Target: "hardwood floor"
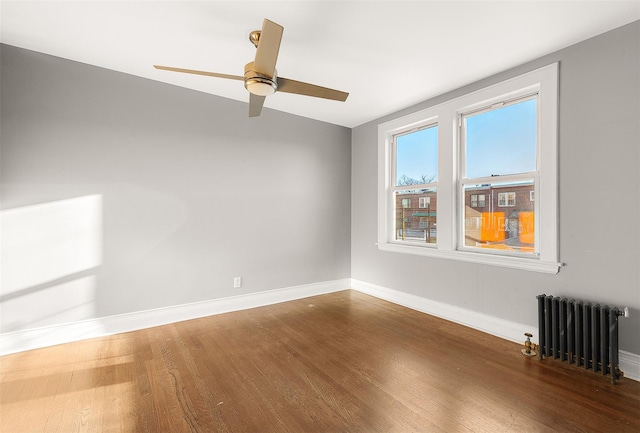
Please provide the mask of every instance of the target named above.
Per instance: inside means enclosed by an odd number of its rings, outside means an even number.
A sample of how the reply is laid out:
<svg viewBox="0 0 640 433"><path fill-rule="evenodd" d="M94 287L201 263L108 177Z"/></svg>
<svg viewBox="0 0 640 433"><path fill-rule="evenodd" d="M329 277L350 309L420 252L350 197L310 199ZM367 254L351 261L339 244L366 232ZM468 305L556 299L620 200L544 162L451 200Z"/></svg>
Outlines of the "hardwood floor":
<svg viewBox="0 0 640 433"><path fill-rule="evenodd" d="M406 432L543 432L547 431L616 432L640 432L640 383L626 378L613 386L606 377L552 360L522 357L519 345L353 291L346 291L279 304L0 357L0 429L3 433L44 432Z"/></svg>

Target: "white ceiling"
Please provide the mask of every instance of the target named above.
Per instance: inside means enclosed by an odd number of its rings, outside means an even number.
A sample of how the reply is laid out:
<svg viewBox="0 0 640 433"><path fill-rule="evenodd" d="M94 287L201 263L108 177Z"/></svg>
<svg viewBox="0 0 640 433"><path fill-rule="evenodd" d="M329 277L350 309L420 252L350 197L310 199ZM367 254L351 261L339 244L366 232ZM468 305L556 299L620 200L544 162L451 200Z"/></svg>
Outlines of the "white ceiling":
<svg viewBox="0 0 640 433"><path fill-rule="evenodd" d="M0 42L7 44L242 101L249 100L242 82L155 70L151 64L157 64L241 75L245 64L253 60L255 49L248 39L249 32L261 28L264 17L283 25L285 29L278 60L278 75L351 93L345 103L277 92L266 99L266 107L349 127L353 127L631 22L640 19L640 1L408 1L279 1L21 1L2 1L0 5Z"/></svg>

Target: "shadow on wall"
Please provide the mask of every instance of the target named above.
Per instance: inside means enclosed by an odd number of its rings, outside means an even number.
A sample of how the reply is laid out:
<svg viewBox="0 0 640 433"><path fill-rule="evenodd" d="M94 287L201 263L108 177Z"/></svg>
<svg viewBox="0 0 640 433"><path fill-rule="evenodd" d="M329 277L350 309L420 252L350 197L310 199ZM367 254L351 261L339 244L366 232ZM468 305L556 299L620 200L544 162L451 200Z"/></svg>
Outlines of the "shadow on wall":
<svg viewBox="0 0 640 433"><path fill-rule="evenodd" d="M103 201L101 195L90 195L75 198L5 210L0 215L2 238L0 253L1 272L0 281L0 331L4 333L29 328L38 328L56 323L73 322L94 317L96 312L97 268L102 264L103 238Z"/></svg>

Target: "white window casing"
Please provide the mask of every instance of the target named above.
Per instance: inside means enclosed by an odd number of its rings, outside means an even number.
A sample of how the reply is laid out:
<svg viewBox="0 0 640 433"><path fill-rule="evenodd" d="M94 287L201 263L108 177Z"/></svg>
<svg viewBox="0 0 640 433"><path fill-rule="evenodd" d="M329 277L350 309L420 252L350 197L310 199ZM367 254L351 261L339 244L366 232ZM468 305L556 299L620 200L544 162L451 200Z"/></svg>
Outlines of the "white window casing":
<svg viewBox="0 0 640 433"><path fill-rule="evenodd" d="M558 63L544 67L411 114L378 125L378 246L379 250L456 260L556 274L561 266L559 262L557 147L558 83ZM537 167L535 182L535 243L537 247L537 255L521 256L468 250L459 246L462 233L462 215L465 197L461 196L460 164L462 156L460 150L461 114L537 93L538 126ZM400 242L394 239L394 199L393 136L433 124L438 124L437 245L427 248L423 245Z"/></svg>

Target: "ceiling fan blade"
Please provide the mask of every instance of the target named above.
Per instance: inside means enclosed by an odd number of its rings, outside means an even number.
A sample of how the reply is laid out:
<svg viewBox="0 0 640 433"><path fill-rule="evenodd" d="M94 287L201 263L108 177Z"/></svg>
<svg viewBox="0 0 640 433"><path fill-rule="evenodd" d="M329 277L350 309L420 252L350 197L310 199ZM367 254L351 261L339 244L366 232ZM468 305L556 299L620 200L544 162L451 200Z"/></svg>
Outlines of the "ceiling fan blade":
<svg viewBox="0 0 640 433"><path fill-rule="evenodd" d="M277 82L278 86L276 91L281 92L298 94L345 102L349 94L349 93L336 90L311 84L280 77L278 77Z"/></svg>
<svg viewBox="0 0 640 433"><path fill-rule="evenodd" d="M179 68L165 66L155 65L153 67L160 70L164 70L176 72L192 74L214 77L229 79L240 80L244 80L244 76L240 76L225 74L211 72Z"/></svg>
<svg viewBox="0 0 640 433"><path fill-rule="evenodd" d="M260 114L266 97L257 95L250 93L249 112L249 117L258 117Z"/></svg>
<svg viewBox="0 0 640 433"><path fill-rule="evenodd" d="M283 27L267 19L264 19L262 30L259 39L254 64L254 68L256 72L272 77L275 75L276 63L278 55L283 32Z"/></svg>

